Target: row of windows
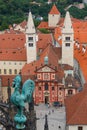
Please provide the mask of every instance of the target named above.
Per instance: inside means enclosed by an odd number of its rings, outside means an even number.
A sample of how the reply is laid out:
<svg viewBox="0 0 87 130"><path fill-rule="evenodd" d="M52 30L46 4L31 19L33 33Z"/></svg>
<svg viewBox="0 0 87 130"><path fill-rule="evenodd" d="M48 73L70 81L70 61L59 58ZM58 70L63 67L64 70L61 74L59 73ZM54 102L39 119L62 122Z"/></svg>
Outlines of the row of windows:
<svg viewBox="0 0 87 130"><path fill-rule="evenodd" d="M48 90L48 83L46 83L44 87L44 90ZM54 86L52 86L52 90L55 90ZM41 87L38 87L38 90L41 90Z"/></svg>
<svg viewBox="0 0 87 130"><path fill-rule="evenodd" d="M19 65L17 64L22 65L21 61L20 63L15 62L14 65ZM11 62L9 62L9 65L14 64ZM4 64L8 64L8 61L7 63L5 62L2 64L6 65Z"/></svg>
<svg viewBox="0 0 87 130"><path fill-rule="evenodd" d="M50 75L49 73L45 73L44 76L44 80L49 80L50 79ZM52 77L51 78L54 79L55 79L55 74L53 74L51 75ZM41 74L36 75L39 76L36 78L41 79Z"/></svg>
<svg viewBox="0 0 87 130"><path fill-rule="evenodd" d="M12 75L12 71L14 70L10 69L8 70L10 75L11 73ZM4 70L4 74L7 74L7 70L5 69ZM14 72L14 74L17 74L17 69L15 69ZM2 70L0 68L0 74L2 74Z"/></svg>

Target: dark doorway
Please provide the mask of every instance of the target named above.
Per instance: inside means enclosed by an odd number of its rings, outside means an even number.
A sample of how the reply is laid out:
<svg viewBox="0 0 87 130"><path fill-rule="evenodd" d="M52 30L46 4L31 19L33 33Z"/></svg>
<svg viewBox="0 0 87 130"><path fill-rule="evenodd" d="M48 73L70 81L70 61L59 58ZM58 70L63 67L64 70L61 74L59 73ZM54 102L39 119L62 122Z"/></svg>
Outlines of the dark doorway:
<svg viewBox="0 0 87 130"><path fill-rule="evenodd" d="M49 101L49 97L47 96L45 96L45 103L46 105Z"/></svg>

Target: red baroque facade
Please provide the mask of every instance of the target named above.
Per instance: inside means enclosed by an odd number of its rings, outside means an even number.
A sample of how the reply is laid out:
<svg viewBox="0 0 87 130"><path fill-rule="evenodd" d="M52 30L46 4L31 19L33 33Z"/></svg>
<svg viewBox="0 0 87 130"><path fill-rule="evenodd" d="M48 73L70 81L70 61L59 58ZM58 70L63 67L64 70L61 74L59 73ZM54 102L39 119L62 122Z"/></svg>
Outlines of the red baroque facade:
<svg viewBox="0 0 87 130"><path fill-rule="evenodd" d="M64 103L64 91L63 86L64 88L63 84L58 82L57 77L57 70L53 68L48 65L45 65L36 70L36 73L37 77L35 83L35 91L34 96L35 102L36 104L43 103L48 103L52 104L54 101L58 101L62 103L63 105Z"/></svg>

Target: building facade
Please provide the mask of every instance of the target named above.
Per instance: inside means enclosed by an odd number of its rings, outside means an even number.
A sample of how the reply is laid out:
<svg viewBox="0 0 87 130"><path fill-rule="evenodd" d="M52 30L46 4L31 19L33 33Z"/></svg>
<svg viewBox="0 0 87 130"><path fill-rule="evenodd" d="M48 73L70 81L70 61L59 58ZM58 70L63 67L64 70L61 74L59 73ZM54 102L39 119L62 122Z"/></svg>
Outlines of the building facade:
<svg viewBox="0 0 87 130"><path fill-rule="evenodd" d="M36 104L43 103L47 104L48 103L52 104L54 102L61 102L59 103L64 104L64 84L58 82L57 75L57 70L48 65L45 65L41 67L37 70L36 71L37 78L35 82L36 85L35 90L35 102Z"/></svg>

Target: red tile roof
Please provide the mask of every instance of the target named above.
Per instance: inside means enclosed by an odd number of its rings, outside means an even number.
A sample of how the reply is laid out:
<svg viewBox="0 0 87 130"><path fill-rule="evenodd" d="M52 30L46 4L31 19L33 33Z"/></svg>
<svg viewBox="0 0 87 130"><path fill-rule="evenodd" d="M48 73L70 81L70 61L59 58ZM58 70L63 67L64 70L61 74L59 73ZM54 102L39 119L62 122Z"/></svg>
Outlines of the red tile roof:
<svg viewBox="0 0 87 130"><path fill-rule="evenodd" d="M50 43L44 50L41 54L39 60L33 62L29 64L27 64L23 67L22 72L23 75L32 75L30 74L35 75L35 71L36 67L38 68L44 65L44 60L45 56L48 56L48 62L50 66L51 67L55 69L55 67L58 68L58 61L58 57L54 51L53 47ZM64 76L64 73L63 72L59 66L60 69L57 70L59 70L58 73L60 78Z"/></svg>
<svg viewBox="0 0 87 130"><path fill-rule="evenodd" d="M83 44L87 43L87 36L86 38L87 34L87 19L86 21L82 21L74 18L70 19L72 20L72 23L74 31L74 39L77 40L82 44L85 43ZM55 37L56 41L60 43L61 45L61 40L58 40L61 35L61 30L63 25L63 21L62 19L60 24L57 25L59 26L55 28L54 39Z"/></svg>
<svg viewBox="0 0 87 130"><path fill-rule="evenodd" d="M4 60L10 61L8 60L17 61L26 61L26 56L25 41L25 35L23 34L7 33L3 34L1 34L0 37L0 60L3 61L3 60L6 61Z"/></svg>
<svg viewBox="0 0 87 130"><path fill-rule="evenodd" d="M9 33L7 32L3 33L5 34L0 34L0 60L3 61L10 61L8 60L13 61L26 61L27 59L26 54L25 41L26 43L25 38L25 34L22 33L16 34L15 30L14 33L9 31ZM37 43L37 48L38 52L40 48L41 49L43 50L50 42L52 45L52 38L51 34L40 34L42 33L38 34L38 37L39 41Z"/></svg>
<svg viewBox="0 0 87 130"><path fill-rule="evenodd" d="M54 4L51 9L49 13L50 14L60 14L60 13L55 4Z"/></svg>
<svg viewBox="0 0 87 130"><path fill-rule="evenodd" d="M82 47L81 43L78 49L76 45L75 44L74 55L75 59L77 60L82 71L85 81L87 82L87 47L85 47L86 51L84 52L82 51L83 45Z"/></svg>
<svg viewBox="0 0 87 130"><path fill-rule="evenodd" d="M39 33L38 36L37 48L38 52L37 50L38 53L39 49L45 49L49 43L52 44L52 35L50 34L45 34Z"/></svg>
<svg viewBox="0 0 87 130"><path fill-rule="evenodd" d="M26 25L27 25L27 21L25 19L23 22L19 24L21 27L25 29Z"/></svg>
<svg viewBox="0 0 87 130"><path fill-rule="evenodd" d="M70 97L65 100L66 112L66 124L69 125L87 125L87 85L86 85L83 91L71 97Z"/></svg>
<svg viewBox="0 0 87 130"><path fill-rule="evenodd" d="M37 28L40 29L42 28L49 29L48 22L42 21L41 22Z"/></svg>

